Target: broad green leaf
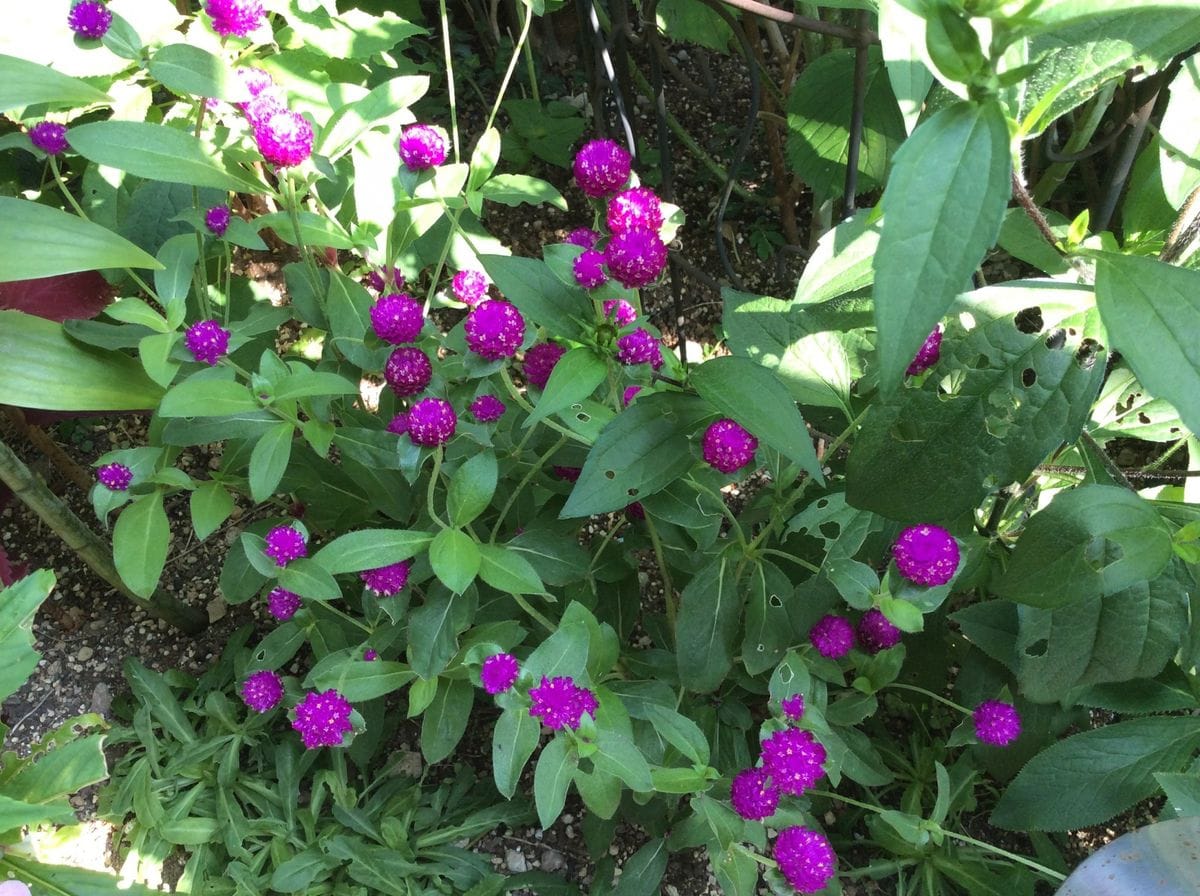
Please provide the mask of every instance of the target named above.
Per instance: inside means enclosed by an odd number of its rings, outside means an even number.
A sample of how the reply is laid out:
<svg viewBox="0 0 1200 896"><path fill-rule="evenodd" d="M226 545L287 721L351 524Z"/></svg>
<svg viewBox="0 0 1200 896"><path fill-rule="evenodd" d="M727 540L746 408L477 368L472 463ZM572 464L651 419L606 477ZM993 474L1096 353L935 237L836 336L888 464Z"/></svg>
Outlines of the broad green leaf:
<svg viewBox="0 0 1200 896"><path fill-rule="evenodd" d="M1020 603L1043 608L1054 608L1120 592L1157 577L1173 558L1170 529L1151 504L1131 491L1115 486L1087 485L1057 494L1048 506L1030 519L1019 539L1005 573L994 586L996 593Z"/></svg>
<svg viewBox="0 0 1200 896"><path fill-rule="evenodd" d="M338 249L350 249L354 247L354 241L337 222L327 217L305 210L300 210L298 214L300 229L300 237L306 246L330 247ZM256 217L252 223L258 232L271 228L281 240L293 246L298 245L295 227L290 214L284 210Z"/></svg>
<svg viewBox="0 0 1200 896"><path fill-rule="evenodd" d="M331 329L328 337L334 348L354 364L364 369L378 369L372 353L364 344L364 336L371 331L370 312L372 300L364 287L337 271L332 271L326 301L326 307Z"/></svg>
<svg viewBox="0 0 1200 896"><path fill-rule="evenodd" d="M312 676L313 685L319 689L336 688L348 701L355 702L371 700L395 692L415 678L415 673L405 664L377 659L370 661L348 661L341 659L335 667L321 672L314 668Z"/></svg>
<svg viewBox="0 0 1200 896"><path fill-rule="evenodd" d="M1121 352L1138 378L1153 395L1174 405L1191 432L1200 432L1200 348L1190 336L1200 325L1200 308L1196 307L1195 297L1200 289L1200 272L1169 265L1151 258L1105 254L1098 260L1096 274L1096 298L1100 313L1115 348Z"/></svg>
<svg viewBox="0 0 1200 896"><path fill-rule="evenodd" d="M359 386L342 376L328 371L312 370L304 367L294 370L274 385L274 402L316 396L359 395Z"/></svg>
<svg viewBox="0 0 1200 896"><path fill-rule="evenodd" d="M712 359L691 369L690 381L702 397L721 413L732 418L765 444L797 463L819 483L823 483L824 476L802 416L785 388L768 369L748 359L734 356L725 356Z"/></svg>
<svg viewBox="0 0 1200 896"><path fill-rule="evenodd" d="M880 42L889 80L908 134L918 122L934 76L925 62L927 56L924 38L924 23L916 13L908 9L901 0L880 0L878 8Z"/></svg>
<svg viewBox="0 0 1200 896"><path fill-rule="evenodd" d="M882 198L884 217L875 264L875 315L878 332L881 389L890 394L899 386L909 362L960 292L965 289L986 251L994 245L1011 192L1009 142L1004 113L995 102L982 104L956 103L919 125L897 154L893 171Z"/></svg>
<svg viewBox="0 0 1200 896"><path fill-rule="evenodd" d="M561 193L548 182L528 175L512 174L500 174L491 178L480 185L478 192L484 199L513 207L523 204L534 205L549 204L564 211L567 211L567 204Z"/></svg>
<svg viewBox="0 0 1200 896"><path fill-rule="evenodd" d="M501 146L501 134L496 127L491 127L479 137L471 156L467 188L468 192L475 191L486 181L490 178L500 158Z"/></svg>
<svg viewBox="0 0 1200 896"><path fill-rule="evenodd" d="M38 278L81 271L128 267L157 269L162 266L150 255L127 240L105 228L64 211L23 199L0 196L0 241L6 248L0 256L0 282Z"/></svg>
<svg viewBox="0 0 1200 896"><path fill-rule="evenodd" d="M138 497L120 511L112 533L114 563L121 578L133 593L147 599L155 592L166 561L171 534L168 520L163 505L163 495L160 490Z"/></svg>
<svg viewBox="0 0 1200 896"><path fill-rule="evenodd" d="M251 97L245 83L237 76L234 68L225 61L199 47L183 43L175 43L160 47L151 58L148 66L149 74L169 89L183 96L200 98L213 97L235 103L248 101Z"/></svg>
<svg viewBox="0 0 1200 896"><path fill-rule="evenodd" d="M1113 365L1106 377L1102 390L1093 405L1089 431L1102 444L1113 438L1126 437L1155 442L1172 442L1179 438L1185 429L1177 409L1164 399L1154 396L1140 382L1126 362L1122 361Z"/></svg>
<svg viewBox="0 0 1200 896"><path fill-rule="evenodd" d="M457 635L466 600L464 596L455 596L443 587L428 597L424 604L410 612L408 658L413 670L423 679L430 681L444 669L457 650Z"/></svg>
<svg viewBox="0 0 1200 896"><path fill-rule="evenodd" d="M592 303L581 288L569 286L558 279L543 261L515 256L483 255L479 259L490 278L504 295L520 310L530 324L540 325L561 336L570 337L581 333L581 321L590 321L594 316Z"/></svg>
<svg viewBox="0 0 1200 896"><path fill-rule="evenodd" d="M382 429L368 429L360 427L337 427L334 433L333 443L350 459L366 466L383 470L401 470L400 453L400 442L397 436Z"/></svg>
<svg viewBox="0 0 1200 896"><path fill-rule="evenodd" d="M69 76L41 64L9 55L0 54L0 112L8 112L19 108L44 104L51 104L55 106L78 107L98 103L110 103L112 98L87 82Z"/></svg>
<svg viewBox="0 0 1200 896"><path fill-rule="evenodd" d="M523 664L525 670L536 682L543 677L569 676L576 679L583 675L587 666L591 635L589 622L596 622L589 612L577 613L576 608L583 609L579 603L573 601L568 607L556 631L535 648Z"/></svg>
<svg viewBox="0 0 1200 896"><path fill-rule="evenodd" d="M447 508L451 524L457 527L466 526L488 507L496 490L498 478L498 467L495 455L492 451L484 451L469 458L454 472L447 489Z"/></svg>
<svg viewBox="0 0 1200 896"><path fill-rule="evenodd" d="M589 397L608 375L609 367L591 348L582 346L568 350L554 366L549 379L532 413L526 417L522 427L529 427L545 418Z"/></svg>
<svg viewBox="0 0 1200 896"><path fill-rule="evenodd" d="M423 714L420 740L422 753L428 763L439 762L451 754L466 730L474 697L474 687L465 679L451 679L443 677L438 680L437 692L432 702Z"/></svg>
<svg viewBox="0 0 1200 896"><path fill-rule="evenodd" d="M660 837L649 841L623 863L621 877L613 891L613 896L653 896L660 892L660 886L667 867L669 850L664 839Z"/></svg>
<svg viewBox="0 0 1200 896"><path fill-rule="evenodd" d="M159 249L156 257L163 269L155 272L154 281L159 300L166 306L172 328L179 326L186 314L186 298L191 288L199 254L197 234L184 233L173 236L166 240Z"/></svg>
<svg viewBox="0 0 1200 896"><path fill-rule="evenodd" d="M872 220L871 210L860 210L854 215L838 224L822 236L805 266L794 295L793 306L820 304L871 286L874 278L873 258L878 246L880 227L879 222Z"/></svg>
<svg viewBox="0 0 1200 896"><path fill-rule="evenodd" d="M1160 816L1161 819L1200 815L1200 775L1193 773L1175 773L1159 772L1154 774L1157 782L1167 797L1168 802Z"/></svg>
<svg viewBox="0 0 1200 896"><path fill-rule="evenodd" d="M613 775L621 780L634 791L643 792L651 791L653 787L649 764L630 738L615 730L601 729L597 739L597 752L591 757L596 770Z"/></svg>
<svg viewBox="0 0 1200 896"><path fill-rule="evenodd" d="M295 428L291 422L283 421L265 433L255 445L250 456L249 469L249 481L252 499L257 503L265 502L275 491L286 470L290 459Z"/></svg>
<svg viewBox="0 0 1200 896"><path fill-rule="evenodd" d="M584 578L590 559L577 540L569 535L552 532L546 529L528 528L506 544L510 551L515 551L527 559L542 582L548 585L563 586Z"/></svg>
<svg viewBox="0 0 1200 896"><path fill-rule="evenodd" d="M342 598L342 592L333 577L322 567L310 559L301 558L290 562L283 568L278 571L279 582L282 587L299 595L310 599L328 601Z"/></svg>
<svg viewBox="0 0 1200 896"><path fill-rule="evenodd" d="M690 690L703 693L713 691L724 682L732 666L734 647L737 643L745 598L734 576L736 564L723 557L717 557L693 577L681 594L676 635L677 662L681 682Z"/></svg>
<svg viewBox="0 0 1200 896"><path fill-rule="evenodd" d="M701 3L695 3L688 0L662 0L655 7L656 21L660 32L675 41L695 43L719 53L726 53L733 38L733 33L728 23L717 12Z"/></svg>
<svg viewBox="0 0 1200 896"><path fill-rule="evenodd" d="M541 726L539 721L530 715L526 707L514 706L505 709L495 723L492 740L492 762L496 788L508 799L513 799L521 774L538 744Z"/></svg>
<svg viewBox="0 0 1200 896"><path fill-rule="evenodd" d="M472 582L480 569L481 557L479 546L463 531L456 529L444 529L435 536L429 547L429 559L434 572L440 581L454 593L462 593Z"/></svg>
<svg viewBox="0 0 1200 896"><path fill-rule="evenodd" d="M176 385L164 395L158 410L161 417L198 417L231 415L260 409L259 402L246 386L233 380L221 379L200 379L192 377Z"/></svg>
<svg viewBox="0 0 1200 896"><path fill-rule="evenodd" d="M509 547L482 543L478 548L480 558L479 577L490 586L500 591L512 594L546 594L545 587L533 566L524 556Z"/></svg>
<svg viewBox="0 0 1200 896"><path fill-rule="evenodd" d="M571 165L572 149L584 132L586 125L578 110L563 101L528 98L510 98L502 105L509 118L509 126L503 134L504 157L526 158L531 154L561 168L567 168Z"/></svg>
<svg viewBox="0 0 1200 896"><path fill-rule="evenodd" d="M427 34L427 30L388 10L377 16L354 7L332 16L319 4L306 4L302 7L289 9L288 24L300 41L314 47L320 47L321 60L364 60L389 50L411 37Z"/></svg>
<svg viewBox="0 0 1200 896"><path fill-rule="evenodd" d="M223 485L217 482L207 482L192 491L190 498L190 512L196 536L201 542L218 529L231 514L235 504L233 496Z"/></svg>
<svg viewBox="0 0 1200 896"><path fill-rule="evenodd" d="M272 872L269 885L271 889L284 893L306 892L312 884L327 877L330 870L336 866L336 861L327 855L318 847L314 845L276 865Z"/></svg>
<svg viewBox="0 0 1200 896"><path fill-rule="evenodd" d="M116 300L104 309L104 313L115 320L147 327L160 333L164 333L171 329L161 314L152 308L144 301L138 298L129 297Z"/></svg>
<svg viewBox="0 0 1200 896"><path fill-rule="evenodd" d="M1189 195L1200 183L1200 130L1195 127L1194 111L1200 104L1200 60L1191 55L1183 64L1170 86L1170 100L1164 113L1159 131L1160 164L1163 193L1174 208L1181 208Z"/></svg>
<svg viewBox="0 0 1200 896"><path fill-rule="evenodd" d="M543 748L537 762L534 779L534 794L539 820L543 828L548 828L557 820L563 809L569 785L579 762L578 756L565 737L554 737Z"/></svg>
<svg viewBox="0 0 1200 896"><path fill-rule="evenodd" d="M6 589L0 589L0 700L5 700L21 687L36 668L40 655L33 649L32 620L38 608L50 594L55 584L55 576L51 570L39 570L19 580ZM0 830L10 829L0 826Z"/></svg>
<svg viewBox="0 0 1200 896"><path fill-rule="evenodd" d="M317 152L334 161L350 149L364 132L387 122L392 116L409 107L427 92L430 78L426 75L402 75L390 79L375 87L362 98L346 104L335 110L320 134Z"/></svg>
<svg viewBox="0 0 1200 896"><path fill-rule="evenodd" d="M1190 717L1157 717L1125 721L1077 734L1054 744L1034 757L1010 784L989 819L993 825L1012 830L1062 831L1100 824L1157 791L1156 772L1181 772L1200 743L1200 730Z"/></svg>
<svg viewBox="0 0 1200 896"><path fill-rule="evenodd" d="M23 764L17 773L5 782L6 792L14 798L35 803L49 803L63 798L106 778L108 773L103 748L103 735L94 734L86 737L77 737L65 743L59 743L52 749L38 757L37 761Z"/></svg>
<svg viewBox="0 0 1200 896"><path fill-rule="evenodd" d="M743 664L751 675L757 675L778 664L793 641L793 632L785 602L791 597L794 587L785 574L775 565L766 561L760 561L749 566L747 603L741 652Z"/></svg>
<svg viewBox="0 0 1200 896"><path fill-rule="evenodd" d="M0 873L13 876L16 880L45 882L40 886L34 888L33 892L58 895L64 893L91 896L151 896L159 891L137 883L126 886L112 874L63 865L53 865L20 857L10 851L0 861Z"/></svg>
<svg viewBox="0 0 1200 896"><path fill-rule="evenodd" d="M77 823L77 819L71 807L66 805L50 806L39 803L22 801L0 793L0 832L10 832L15 831L19 834L19 829L25 826L35 828L43 824L72 825Z"/></svg>
<svg viewBox="0 0 1200 896"><path fill-rule="evenodd" d="M264 187L249 175L224 162L219 154L190 134L166 125L131 121L100 121L71 128L70 139L72 148L91 161L149 179L229 191L260 193Z"/></svg>
<svg viewBox="0 0 1200 896"><path fill-rule="evenodd" d="M432 533L416 530L365 530L340 536L319 550L312 559L333 575L377 568L409 559L424 550L433 538Z"/></svg>
<svg viewBox="0 0 1200 896"><path fill-rule="evenodd" d="M707 739L694 721L670 708L654 703L647 703L645 717L652 725L656 733L696 765L707 765L710 757L710 747Z"/></svg>

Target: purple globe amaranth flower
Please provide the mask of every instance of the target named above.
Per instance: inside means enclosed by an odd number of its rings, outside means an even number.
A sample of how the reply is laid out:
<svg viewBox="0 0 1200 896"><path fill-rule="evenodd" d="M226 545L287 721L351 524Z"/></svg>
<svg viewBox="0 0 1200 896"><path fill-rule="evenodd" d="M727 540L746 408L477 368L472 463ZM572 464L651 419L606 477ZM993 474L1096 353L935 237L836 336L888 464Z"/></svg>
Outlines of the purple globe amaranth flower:
<svg viewBox="0 0 1200 896"><path fill-rule="evenodd" d="M79 0L71 8L68 14L68 26L78 36L85 39L97 40L103 37L109 29L114 16L104 3L97 0Z"/></svg>
<svg viewBox="0 0 1200 896"><path fill-rule="evenodd" d="M494 361L514 355L524 338L526 323L517 308L509 302L501 300L488 300L476 305L468 314L464 324L464 330L468 347L485 359Z"/></svg>
<svg viewBox="0 0 1200 896"><path fill-rule="evenodd" d="M760 820L768 818L774 814L778 807L781 795L778 786L772 783L765 768L748 768L738 773L733 779L731 787L731 803L736 812L746 820Z"/></svg>
<svg viewBox="0 0 1200 896"><path fill-rule="evenodd" d="M294 111L283 109L274 112L259 125L254 128L254 134L259 149L265 160L277 167L290 167L300 165L311 156L314 136L313 128L306 118Z"/></svg>
<svg viewBox="0 0 1200 896"><path fill-rule="evenodd" d="M97 479L102 486L112 491L126 491L131 483L133 477L132 470L123 463L115 462L100 466L96 472Z"/></svg>
<svg viewBox="0 0 1200 896"><path fill-rule="evenodd" d="M421 303L406 294L392 293L381 297L369 310L372 327L382 341L395 345L418 341L425 319Z"/></svg>
<svg viewBox="0 0 1200 896"><path fill-rule="evenodd" d="M245 86L252 99L259 96L265 89L274 86L274 80L268 72L260 68L254 67L239 67L235 73L240 82Z"/></svg>
<svg viewBox="0 0 1200 896"><path fill-rule="evenodd" d="M380 597L390 597L401 591L407 583L412 563L406 560L378 568L362 571L360 576L367 589Z"/></svg>
<svg viewBox="0 0 1200 896"><path fill-rule="evenodd" d="M499 653L488 657L483 661L480 672L481 683L488 694L494 695L509 690L517 680L519 673L519 665L517 659L509 653Z"/></svg>
<svg viewBox="0 0 1200 896"><path fill-rule="evenodd" d="M476 305L487 297L489 281L483 271L468 269L458 271L452 279L451 288L456 299L470 306Z"/></svg>
<svg viewBox="0 0 1200 896"><path fill-rule="evenodd" d="M903 577L919 585L936 586L947 583L954 577L961 559L958 544L949 532L938 526L923 524L904 529L892 547L892 552L897 568Z"/></svg>
<svg viewBox="0 0 1200 896"><path fill-rule="evenodd" d="M795 728L789 728L775 733L762 742L762 760L764 768L782 792L798 796L814 786L817 780L824 774L825 748L816 740L811 732Z"/></svg>
<svg viewBox="0 0 1200 896"><path fill-rule="evenodd" d="M591 228L581 227L573 230L569 233L564 240L565 243L579 246L585 249L593 249L600 238L600 234Z"/></svg>
<svg viewBox="0 0 1200 896"><path fill-rule="evenodd" d="M197 323L188 328L185 334L186 347L197 361L212 366L216 365L218 360L227 353L231 334L214 320L205 320Z"/></svg>
<svg viewBox="0 0 1200 896"><path fill-rule="evenodd" d="M625 148L611 140L599 139L586 142L574 159L573 170L576 181L583 192L591 198L599 198L615 192L625 185L631 174L632 157Z"/></svg>
<svg viewBox="0 0 1200 896"><path fill-rule="evenodd" d="M758 446L758 440L732 419L723 418L711 424L704 433L702 444L702 453L705 461L720 472L727 474L734 472L752 461Z"/></svg>
<svg viewBox="0 0 1200 896"><path fill-rule="evenodd" d="M1016 740L1021 730L1020 718L1014 706L1004 702L993 700L986 700L973 710L972 717L976 736L980 742L994 746L1006 746Z"/></svg>
<svg viewBox="0 0 1200 896"><path fill-rule="evenodd" d="M559 465L554 465L552 469L553 474L558 478L564 481L571 482L577 482L582 472L582 468L573 466Z"/></svg>
<svg viewBox="0 0 1200 896"><path fill-rule="evenodd" d="M440 165L445 161L448 150L448 143L444 134L439 128L425 124L413 124L403 129L398 145L398 150L401 161L411 171L423 171Z"/></svg>
<svg viewBox="0 0 1200 896"><path fill-rule="evenodd" d="M622 397L623 406L628 407L635 397L642 389L643 387L639 385L630 385L624 391Z"/></svg>
<svg viewBox="0 0 1200 896"><path fill-rule="evenodd" d="M522 366L525 379L529 384L543 390L559 360L566 352L565 347L554 343L545 342L535 344L525 351Z"/></svg>
<svg viewBox="0 0 1200 896"><path fill-rule="evenodd" d="M910 363L906 371L906 375L917 375L933 367L940 358L940 347L942 339L942 330L940 324L929 335Z"/></svg>
<svg viewBox="0 0 1200 896"><path fill-rule="evenodd" d="M473 400L468 409L478 422L489 423L497 421L505 412L506 408L502 401L490 394L480 395Z"/></svg>
<svg viewBox="0 0 1200 896"><path fill-rule="evenodd" d="M394 267L386 266L378 270L372 270L365 277L364 284L378 293L382 293L390 287L397 289L402 289L405 283L405 277Z"/></svg>
<svg viewBox="0 0 1200 896"><path fill-rule="evenodd" d="M368 662L377 660L379 655L375 649L368 648L364 651L363 660Z"/></svg>
<svg viewBox="0 0 1200 896"><path fill-rule="evenodd" d="M244 701L249 708L259 713L264 713L269 711L279 704L285 694L282 680L278 674L269 670L262 670L249 676L243 684L241 694Z"/></svg>
<svg viewBox="0 0 1200 896"><path fill-rule="evenodd" d="M773 847L773 854L780 870L788 881L798 892L806 894L816 893L824 889L836 873L837 856L827 838L821 833L802 826L792 826L781 831Z"/></svg>
<svg viewBox="0 0 1200 896"><path fill-rule="evenodd" d="M781 701L781 709L785 718L790 721L798 721L803 717L805 710L805 701L803 695L799 694L794 694Z"/></svg>
<svg viewBox="0 0 1200 896"><path fill-rule="evenodd" d="M603 301L603 312L606 318L612 318L619 328L631 325L636 321L638 314L633 305L623 299L612 299Z"/></svg>
<svg viewBox="0 0 1200 896"><path fill-rule="evenodd" d="M287 111L286 97L283 91L272 84L263 88L248 101L238 105L243 114L255 132L264 127L274 114Z"/></svg>
<svg viewBox="0 0 1200 896"><path fill-rule="evenodd" d="M432 379L433 370L431 362L425 352L415 347L399 347L391 353L385 365L384 376L389 386L398 397L414 396L424 390Z"/></svg>
<svg viewBox="0 0 1200 896"><path fill-rule="evenodd" d="M223 237L227 230L231 219L231 213L229 207L224 205L220 205L208 209L205 214L204 219L206 228L217 237Z"/></svg>
<svg viewBox="0 0 1200 896"><path fill-rule="evenodd" d="M293 729L300 732L305 748L312 749L325 746L335 747L343 744L345 734L353 729L349 718L353 707L335 688L320 692L309 692L295 708L295 718L292 724Z"/></svg>
<svg viewBox="0 0 1200 896"><path fill-rule="evenodd" d="M408 416L407 412L399 412L392 417L386 428L388 432L398 435L405 435L409 432Z"/></svg>
<svg viewBox="0 0 1200 896"><path fill-rule="evenodd" d="M860 620L856 628L856 634L860 645L867 653L876 654L899 643L901 636L900 630L886 618L882 611L877 608L872 608L866 612Z"/></svg>
<svg viewBox="0 0 1200 896"><path fill-rule="evenodd" d="M572 271L574 278L579 285L587 289L594 289L606 283L608 279L603 269L604 255L600 252L593 249L587 249L573 260Z"/></svg>
<svg viewBox="0 0 1200 896"><path fill-rule="evenodd" d="M268 612L276 619L280 621L289 621L299 609L302 602L300 596L281 587L275 587L269 593L267 599Z"/></svg>
<svg viewBox="0 0 1200 896"><path fill-rule="evenodd" d="M211 18L214 31L223 36L231 35L245 37L265 22L265 10L260 0L207 0L205 10Z"/></svg>
<svg viewBox="0 0 1200 896"><path fill-rule="evenodd" d="M658 340L654 335L644 328L640 327L617 339L617 358L620 363L629 366L645 363L649 363L654 370L659 369L663 363L661 351Z"/></svg>
<svg viewBox="0 0 1200 896"><path fill-rule="evenodd" d="M47 121L41 121L31 127L28 132L31 141L34 146L48 155L56 156L64 152L68 146L66 126L58 123Z"/></svg>
<svg viewBox="0 0 1200 896"><path fill-rule="evenodd" d="M456 430L457 416L451 404L443 399L430 397L420 400L413 405L408 414L409 436L415 444L428 447L435 447L447 443L453 436Z"/></svg>
<svg viewBox="0 0 1200 896"><path fill-rule="evenodd" d="M820 655L832 659L837 659L846 655L853 646L855 636L853 627L849 620L838 615L826 614L811 629L809 633L810 641Z"/></svg>
<svg viewBox="0 0 1200 896"><path fill-rule="evenodd" d="M550 680L543 675L540 685L529 690L531 702L529 713L551 729L558 730L565 727L577 730L584 714L594 715L598 705L594 694L588 689L578 686L571 677L556 677Z"/></svg>
<svg viewBox="0 0 1200 896"><path fill-rule="evenodd" d="M639 502L633 502L625 506L623 512L628 519L637 521L644 520L646 515L644 506Z"/></svg>
<svg viewBox="0 0 1200 896"><path fill-rule="evenodd" d="M655 281L660 275L667 264L668 250L656 231L644 228L633 228L612 236L605 249L605 259L609 273L627 288L643 287Z"/></svg>
<svg viewBox="0 0 1200 896"><path fill-rule="evenodd" d="M646 187L638 187L620 192L610 200L607 210L607 226L614 235L636 228L642 228L657 232L662 227L664 219L659 198L652 190Z"/></svg>
<svg viewBox="0 0 1200 896"><path fill-rule="evenodd" d="M266 535L266 546L264 550L265 555L274 560L278 567L286 567L289 562L307 556L307 545L305 536L295 527L288 525L273 527Z"/></svg>

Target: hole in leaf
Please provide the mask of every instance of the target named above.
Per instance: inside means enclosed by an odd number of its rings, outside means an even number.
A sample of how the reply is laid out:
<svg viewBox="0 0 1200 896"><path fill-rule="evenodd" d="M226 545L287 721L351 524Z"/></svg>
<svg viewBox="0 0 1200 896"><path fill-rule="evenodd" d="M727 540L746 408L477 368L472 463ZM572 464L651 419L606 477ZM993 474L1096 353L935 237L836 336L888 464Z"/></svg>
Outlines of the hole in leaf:
<svg viewBox="0 0 1200 896"><path fill-rule="evenodd" d="M627 494L630 498L635 497L639 494L639 489L635 488L629 488L627 490Z"/></svg>
<svg viewBox="0 0 1200 896"><path fill-rule="evenodd" d="M578 413L577 416L577 420L581 422L587 422L591 420L590 415L583 413Z"/></svg>
<svg viewBox="0 0 1200 896"><path fill-rule="evenodd" d="M761 644L757 645L756 651L760 653L765 652L765 645Z"/></svg>
<svg viewBox="0 0 1200 896"><path fill-rule="evenodd" d="M1044 323L1040 307L1035 306L1023 309L1016 314L1014 320L1016 327L1020 332L1028 334L1040 333L1043 328Z"/></svg>
<svg viewBox="0 0 1200 896"><path fill-rule="evenodd" d="M1025 654L1030 657L1040 657L1045 655L1048 649L1048 639L1041 639L1025 647Z"/></svg>
<svg viewBox="0 0 1200 896"><path fill-rule="evenodd" d="M1022 371L1021 378L1022 385L1028 388L1036 384L1037 378L1036 371L1031 368L1027 368Z"/></svg>
<svg viewBox="0 0 1200 896"><path fill-rule="evenodd" d="M581 403L576 403L571 405L571 410L577 411L581 411L583 407Z"/></svg>
<svg viewBox="0 0 1200 896"><path fill-rule="evenodd" d="M828 499L823 498L816 501L816 506L820 509L824 509L830 505Z"/></svg>
<svg viewBox="0 0 1200 896"><path fill-rule="evenodd" d="M1045 344L1048 349L1055 350L1061 349L1065 345L1066 337L1066 332L1061 328L1057 328L1046 336Z"/></svg>
<svg viewBox="0 0 1200 896"><path fill-rule="evenodd" d="M980 354L977 357L973 365L974 369L981 370L986 370L989 366L989 360L986 355Z"/></svg>
<svg viewBox="0 0 1200 896"><path fill-rule="evenodd" d="M1137 416L1138 420L1143 424L1148 424L1152 421L1149 416L1143 412L1139 412Z"/></svg>
<svg viewBox="0 0 1200 896"><path fill-rule="evenodd" d="M794 677L794 673L790 666L791 665L783 665L779 667L778 673L781 682L785 684L790 683Z"/></svg>
<svg viewBox="0 0 1200 896"><path fill-rule="evenodd" d="M823 537L829 540L836 540L840 535L840 525L834 521L827 521L819 524L819 529Z"/></svg>
<svg viewBox="0 0 1200 896"><path fill-rule="evenodd" d="M1180 432L1180 428L1178 427L1170 427L1169 432L1173 434L1176 434Z"/></svg>
<svg viewBox="0 0 1200 896"><path fill-rule="evenodd" d="M1111 541L1101 536L1097 536L1090 540L1084 549L1083 556L1085 563L1095 571L1099 572L1122 559L1124 552L1122 547L1119 543Z"/></svg>
<svg viewBox="0 0 1200 896"><path fill-rule="evenodd" d="M606 470L604 474L607 479L611 480L615 479L616 473L612 470Z"/></svg>
<svg viewBox="0 0 1200 896"><path fill-rule="evenodd" d="M1075 355L1075 361L1082 370L1089 370L1094 366L1096 359L1101 347L1097 341L1086 337L1081 344Z"/></svg>
<svg viewBox="0 0 1200 896"><path fill-rule="evenodd" d="M777 608L781 608L783 605L781 598L776 594L770 594L768 600L769 604L773 607Z"/></svg>

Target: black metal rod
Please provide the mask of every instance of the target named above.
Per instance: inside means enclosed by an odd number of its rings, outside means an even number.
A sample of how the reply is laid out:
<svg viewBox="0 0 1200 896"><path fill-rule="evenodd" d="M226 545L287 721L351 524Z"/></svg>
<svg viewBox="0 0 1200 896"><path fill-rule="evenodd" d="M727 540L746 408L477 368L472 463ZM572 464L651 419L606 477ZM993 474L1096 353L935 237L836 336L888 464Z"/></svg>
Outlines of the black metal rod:
<svg viewBox="0 0 1200 896"><path fill-rule="evenodd" d="M853 92L847 163L843 200L842 217L848 217L855 211L856 203L858 169L863 134L867 85L867 71L869 59L869 45L859 42L856 47L853 80ZM867 12L861 11L858 18L858 26L860 31L867 28Z"/></svg>

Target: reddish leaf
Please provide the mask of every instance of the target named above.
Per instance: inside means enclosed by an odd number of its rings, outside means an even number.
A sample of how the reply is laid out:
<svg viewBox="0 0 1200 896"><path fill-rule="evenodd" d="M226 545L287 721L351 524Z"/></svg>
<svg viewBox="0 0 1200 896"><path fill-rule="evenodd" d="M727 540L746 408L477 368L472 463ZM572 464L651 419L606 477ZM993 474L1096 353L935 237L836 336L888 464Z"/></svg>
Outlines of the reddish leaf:
<svg viewBox="0 0 1200 896"><path fill-rule="evenodd" d="M0 310L17 310L46 319L60 322L69 319L90 319L99 315L115 295L115 291L96 270L49 277L0 283Z"/></svg>

